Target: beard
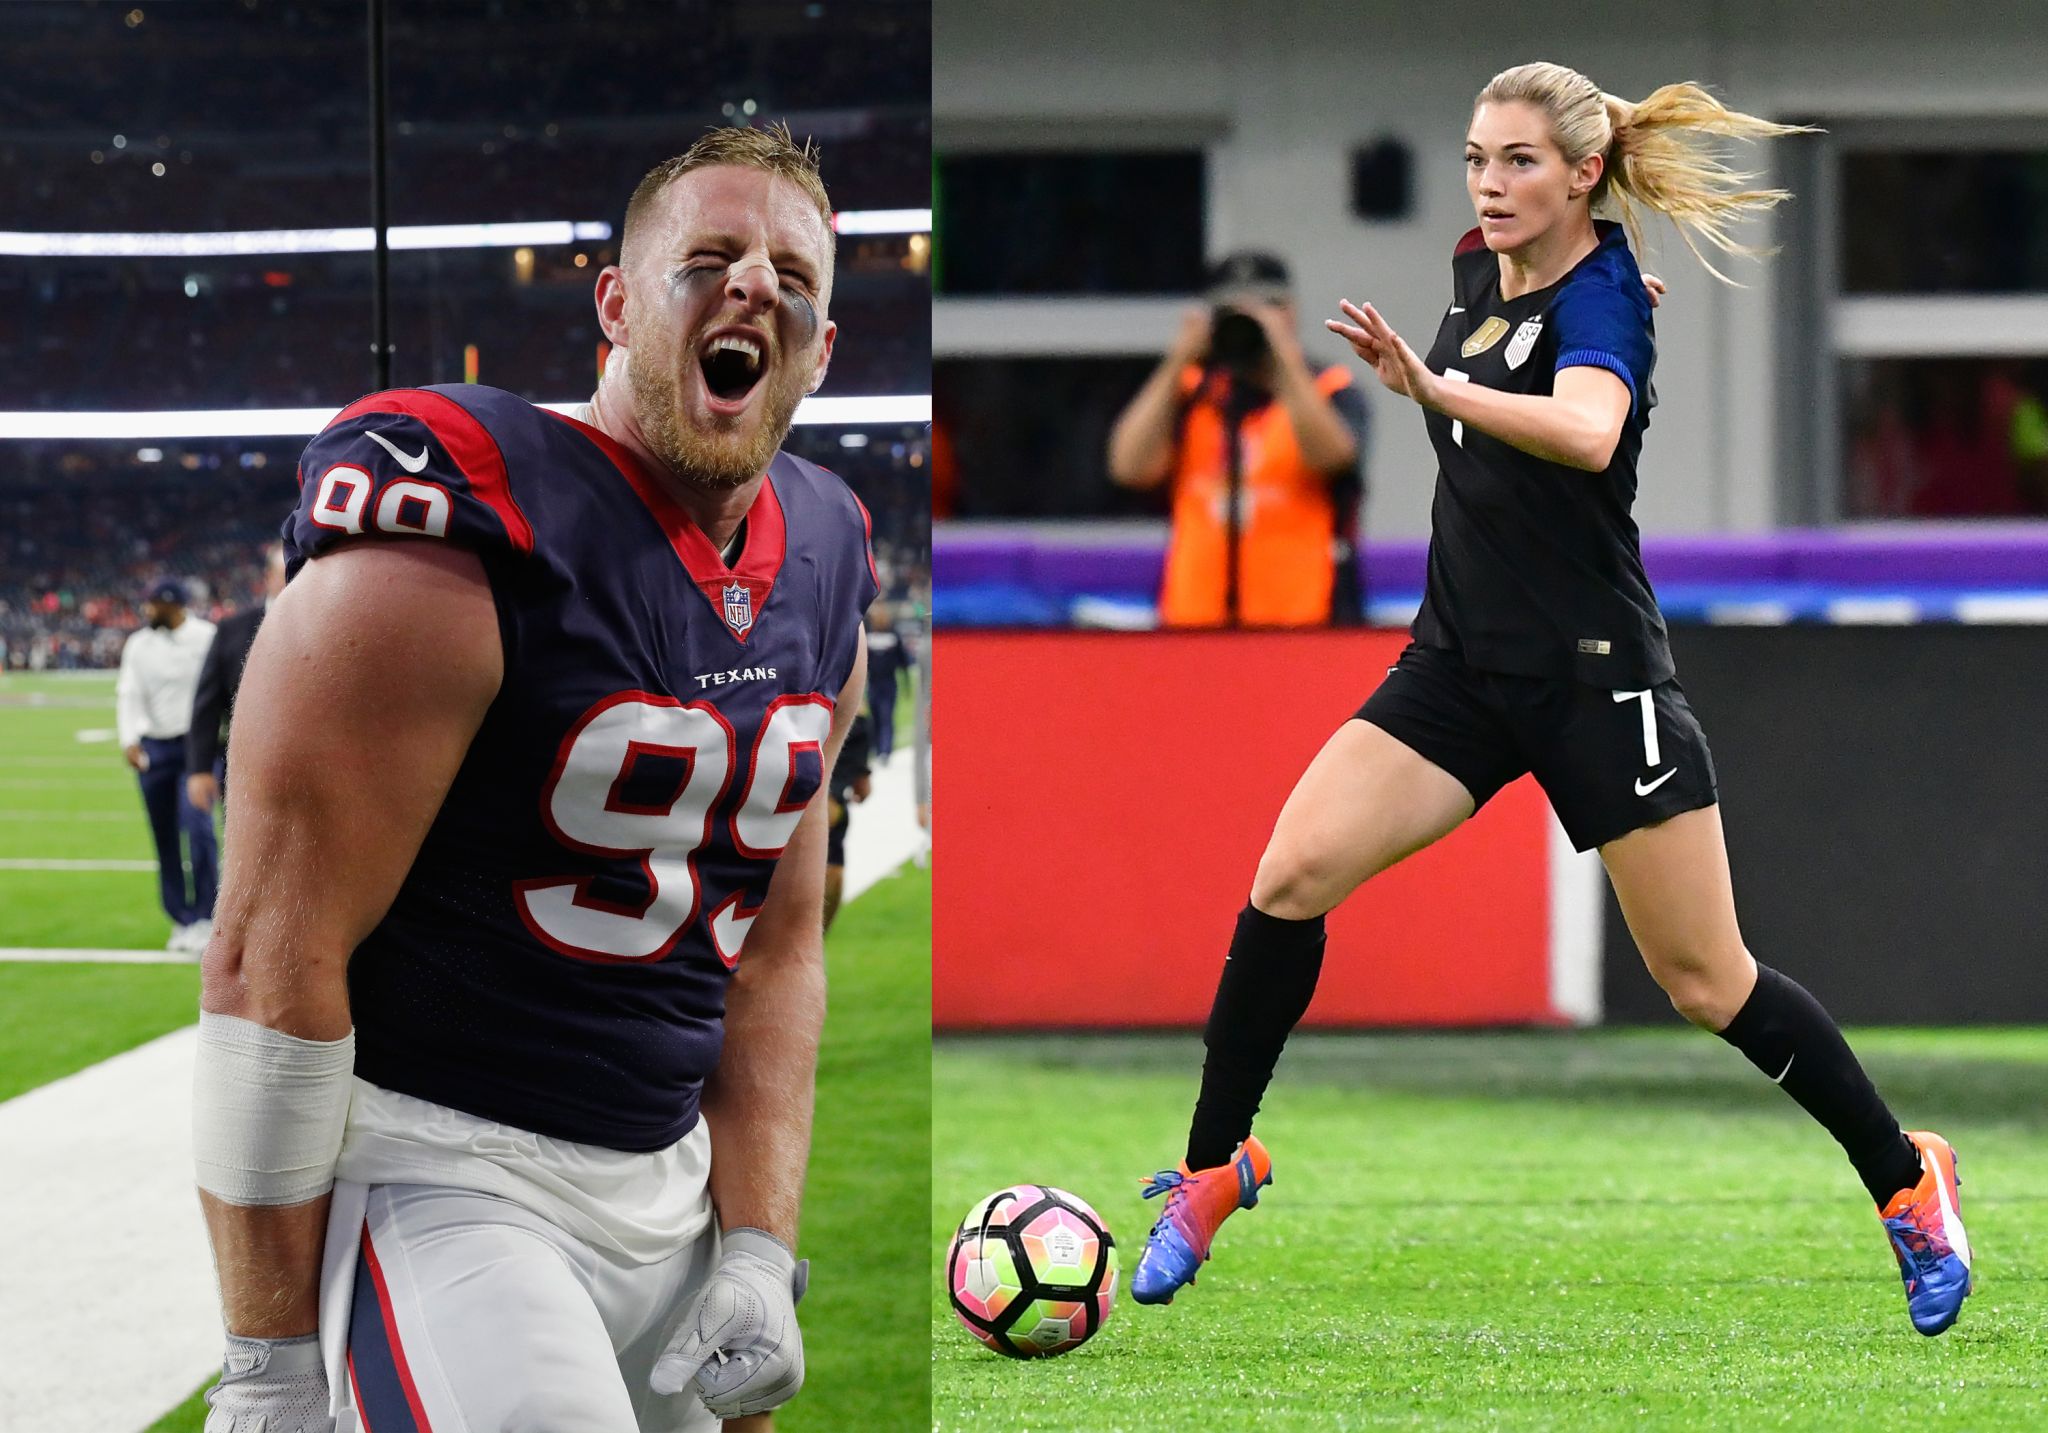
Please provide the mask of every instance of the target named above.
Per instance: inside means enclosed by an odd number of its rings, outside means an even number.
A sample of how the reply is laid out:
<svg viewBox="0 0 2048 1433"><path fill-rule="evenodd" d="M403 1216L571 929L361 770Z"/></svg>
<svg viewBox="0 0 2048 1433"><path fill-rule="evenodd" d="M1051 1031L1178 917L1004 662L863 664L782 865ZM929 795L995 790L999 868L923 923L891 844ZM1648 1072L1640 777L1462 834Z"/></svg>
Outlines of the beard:
<svg viewBox="0 0 2048 1433"><path fill-rule="evenodd" d="M698 426L684 410L682 385L696 381L694 349L685 357L675 352L649 352L644 349L628 356L627 377L640 430L651 451L685 482L707 492L731 491L763 473L787 435L795 412L807 391L804 369L780 362L780 354L769 356L770 370L760 381L758 408L729 418L712 417L709 426Z"/></svg>

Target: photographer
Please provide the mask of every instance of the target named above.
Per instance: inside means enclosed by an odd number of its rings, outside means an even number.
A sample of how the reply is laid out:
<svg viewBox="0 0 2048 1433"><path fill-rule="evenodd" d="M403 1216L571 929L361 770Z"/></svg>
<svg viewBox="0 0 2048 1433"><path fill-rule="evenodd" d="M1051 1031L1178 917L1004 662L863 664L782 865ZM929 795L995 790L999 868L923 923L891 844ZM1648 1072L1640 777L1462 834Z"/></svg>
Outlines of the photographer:
<svg viewBox="0 0 2048 1433"><path fill-rule="evenodd" d="M1366 417L1364 397L1342 365L1312 369L1300 345L1286 266L1271 254L1238 252L1216 263L1207 277L1206 308L1189 314L1167 355L1122 414L1110 435L1109 470L1114 482L1138 489L1172 482L1172 533L1159 606L1162 626L1303 626L1358 620L1355 547Z"/></svg>

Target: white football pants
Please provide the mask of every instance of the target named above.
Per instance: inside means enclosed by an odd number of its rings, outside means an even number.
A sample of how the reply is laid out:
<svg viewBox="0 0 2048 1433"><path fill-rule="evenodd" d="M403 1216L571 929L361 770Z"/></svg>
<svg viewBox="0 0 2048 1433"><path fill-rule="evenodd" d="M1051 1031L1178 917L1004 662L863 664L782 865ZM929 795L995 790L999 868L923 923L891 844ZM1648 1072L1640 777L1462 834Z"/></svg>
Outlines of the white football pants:
<svg viewBox="0 0 2048 1433"><path fill-rule="evenodd" d="M681 1315L717 1263L719 1237L715 1222L697 1239L660 1263L638 1264L577 1239L521 1205L488 1193L424 1185L362 1185L340 1180L335 1187L323 1273L321 1324L331 1386L336 1391L338 1433L716 1433L721 1425L692 1391L665 1397L648 1388L649 1372Z"/></svg>

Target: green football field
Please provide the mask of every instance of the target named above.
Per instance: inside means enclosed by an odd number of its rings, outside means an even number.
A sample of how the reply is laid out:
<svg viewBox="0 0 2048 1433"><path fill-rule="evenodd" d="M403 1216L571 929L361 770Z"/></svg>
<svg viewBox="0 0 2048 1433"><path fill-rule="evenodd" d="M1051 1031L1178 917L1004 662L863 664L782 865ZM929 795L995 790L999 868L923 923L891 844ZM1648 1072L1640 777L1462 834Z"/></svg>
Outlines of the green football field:
<svg viewBox="0 0 2048 1433"><path fill-rule="evenodd" d="M162 948L172 929L158 901L155 875L152 871L22 868L23 863L150 861L155 856L135 775L124 762L114 736L114 677L110 672L73 675L0 675L0 948Z"/></svg>
<svg viewBox="0 0 2048 1433"><path fill-rule="evenodd" d="M914 867L871 889L844 909L827 942L831 1008L820 1063L816 1137L807 1186L803 1252L812 1259L812 1285L801 1309L807 1352L807 1391L776 1420L787 1433L855 1428L897 1429L929 1426L929 1349L922 1332L925 1211L930 1205L929 1121L930 875ZM147 860L152 852L136 785L113 741L112 675L0 678L0 862ZM0 1099L12 1097L186 1024L195 1017L199 982L196 966L10 962L0 958ZM169 932L150 872L11 869L0 863L0 948L160 948ZM199 1433L205 1411L196 1397L155 1424L150 1433Z"/></svg>
<svg viewBox="0 0 2048 1433"><path fill-rule="evenodd" d="M1166 1307L1138 1307L1123 1291L1106 1328L1082 1349L1048 1362L1007 1361L983 1349L954 1321L941 1276L947 1239L976 1199L1011 1182L1051 1183L1088 1199L1113 1229L1127 1278L1158 1206L1138 1197L1139 1177L1180 1157L1202 1052L1194 1037L1086 1037L942 1040L934 1053L933 1407L937 1429L1111 1433L1192 1428L1335 1429L2048 1429L2048 1030L1851 1031L1878 1085L1911 1126L1937 1128L1957 1145L1979 1283L1956 1328L1931 1341L1911 1330L1892 1254L1862 1188L1833 1142L1731 1049L1687 1029L1577 1033L1301 1037L1289 1049L1258 1125L1275 1158L1275 1181L1258 1208L1231 1217L1199 1282Z"/></svg>

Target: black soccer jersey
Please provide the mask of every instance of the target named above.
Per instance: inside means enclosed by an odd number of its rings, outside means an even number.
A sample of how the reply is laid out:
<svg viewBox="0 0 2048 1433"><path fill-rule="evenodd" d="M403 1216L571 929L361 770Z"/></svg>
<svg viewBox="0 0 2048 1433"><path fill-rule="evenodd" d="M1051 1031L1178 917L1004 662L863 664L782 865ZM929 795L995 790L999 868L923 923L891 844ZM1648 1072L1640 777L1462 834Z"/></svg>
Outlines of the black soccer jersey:
<svg viewBox="0 0 2048 1433"><path fill-rule="evenodd" d="M1602 366L1626 382L1633 400L1611 463L1596 474L1538 458L1431 411L1425 417L1438 461L1425 596L1412 630L1418 643L1457 651L1474 668L1518 675L1570 677L1610 689L1646 689L1674 674L1665 627L1641 561L1639 533L1630 513L1637 489L1637 462L1654 397L1651 378L1655 354L1651 306L1620 224L1599 223L1600 246L1555 284L1508 301L1500 295L1498 260L1473 229L1454 255L1454 298L1425 361L1431 371L1505 392L1548 396L1557 371L1574 366Z"/></svg>

